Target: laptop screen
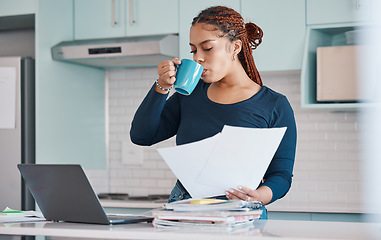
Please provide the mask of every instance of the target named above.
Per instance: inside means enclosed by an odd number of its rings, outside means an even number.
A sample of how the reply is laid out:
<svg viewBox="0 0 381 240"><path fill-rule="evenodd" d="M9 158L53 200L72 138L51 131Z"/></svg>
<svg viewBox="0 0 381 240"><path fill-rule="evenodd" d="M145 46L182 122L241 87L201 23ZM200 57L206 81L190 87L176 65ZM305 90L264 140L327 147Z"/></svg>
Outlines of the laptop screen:
<svg viewBox="0 0 381 240"><path fill-rule="evenodd" d="M80 165L23 164L19 164L18 167L27 185L36 201L44 216L48 220L60 221L93 223L106 224L110 223L92 187Z"/></svg>

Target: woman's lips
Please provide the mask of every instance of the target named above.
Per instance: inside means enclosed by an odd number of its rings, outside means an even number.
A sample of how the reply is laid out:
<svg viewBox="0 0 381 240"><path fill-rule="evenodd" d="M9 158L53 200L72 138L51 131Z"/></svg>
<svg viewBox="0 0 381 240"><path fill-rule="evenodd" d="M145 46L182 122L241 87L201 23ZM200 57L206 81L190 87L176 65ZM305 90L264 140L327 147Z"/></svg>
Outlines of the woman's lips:
<svg viewBox="0 0 381 240"><path fill-rule="evenodd" d="M207 70L205 69L203 69L202 76L204 75Z"/></svg>

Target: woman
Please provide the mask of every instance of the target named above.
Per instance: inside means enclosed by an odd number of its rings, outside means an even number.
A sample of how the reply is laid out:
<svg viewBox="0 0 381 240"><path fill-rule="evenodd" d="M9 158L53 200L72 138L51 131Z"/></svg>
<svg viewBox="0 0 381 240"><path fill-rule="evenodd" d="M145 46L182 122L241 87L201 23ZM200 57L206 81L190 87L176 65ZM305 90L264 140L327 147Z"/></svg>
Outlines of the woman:
<svg viewBox="0 0 381 240"><path fill-rule="evenodd" d="M259 27L252 23L245 24L241 15L232 9L226 7L219 6L206 9L193 19L190 31L190 46L193 59L204 67L202 78L191 95L185 96L175 93L167 100L168 93L175 81L176 68L173 63L180 64L180 60L176 58L171 61L164 61L158 65L158 78L138 109L133 120L130 135L133 142L140 145L151 145L176 135L176 141L177 145L189 143L210 137L221 131L224 125L259 128L287 127L286 133L265 174L262 182L257 186L237 186L237 189L227 189L225 197L229 199L238 199L250 201L260 201L265 205L270 203L284 196L290 188L296 147L296 128L293 111L286 97L264 86L253 59L252 52L261 42L263 33ZM170 196L169 202L192 197L178 180ZM262 217L266 218L266 210Z"/></svg>

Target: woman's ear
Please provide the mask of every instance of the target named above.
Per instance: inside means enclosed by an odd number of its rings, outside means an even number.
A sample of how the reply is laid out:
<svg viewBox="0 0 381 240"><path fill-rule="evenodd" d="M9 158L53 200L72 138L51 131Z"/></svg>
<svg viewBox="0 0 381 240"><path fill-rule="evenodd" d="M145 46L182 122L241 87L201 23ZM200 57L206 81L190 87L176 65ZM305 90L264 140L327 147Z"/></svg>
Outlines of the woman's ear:
<svg viewBox="0 0 381 240"><path fill-rule="evenodd" d="M242 41L238 39L237 39L233 41L231 47L232 45L232 48L233 56L237 56L240 52L242 48Z"/></svg>
<svg viewBox="0 0 381 240"><path fill-rule="evenodd" d="M239 52L240 54L242 47L242 41L238 39L237 39L233 41L230 46L231 46L231 51L233 55L232 57L234 57L231 59L235 60L237 57Z"/></svg>

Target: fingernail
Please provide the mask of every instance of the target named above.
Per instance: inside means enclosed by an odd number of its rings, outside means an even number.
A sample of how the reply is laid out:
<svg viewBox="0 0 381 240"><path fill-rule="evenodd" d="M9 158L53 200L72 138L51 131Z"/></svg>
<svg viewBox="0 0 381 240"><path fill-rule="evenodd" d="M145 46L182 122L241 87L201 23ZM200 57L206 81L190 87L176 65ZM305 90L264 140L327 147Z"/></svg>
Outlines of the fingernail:
<svg viewBox="0 0 381 240"><path fill-rule="evenodd" d="M242 186L240 185L239 184L238 189L242 189Z"/></svg>
<svg viewBox="0 0 381 240"><path fill-rule="evenodd" d="M231 194L227 191L225 191L225 194L227 195Z"/></svg>
<svg viewBox="0 0 381 240"><path fill-rule="evenodd" d="M232 189L230 189L229 192L234 193L234 190Z"/></svg>

